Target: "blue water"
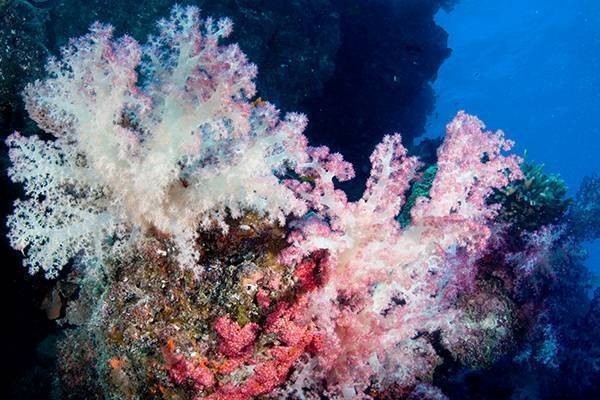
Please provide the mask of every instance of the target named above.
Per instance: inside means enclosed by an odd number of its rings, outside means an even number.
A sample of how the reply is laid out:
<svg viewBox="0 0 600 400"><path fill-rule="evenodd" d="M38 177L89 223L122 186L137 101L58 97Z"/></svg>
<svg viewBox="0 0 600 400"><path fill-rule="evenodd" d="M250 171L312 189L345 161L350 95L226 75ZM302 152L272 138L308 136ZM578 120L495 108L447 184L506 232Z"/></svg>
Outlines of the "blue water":
<svg viewBox="0 0 600 400"><path fill-rule="evenodd" d="M522 155L527 150L527 159L545 164L547 172L559 174L567 183L571 195L575 193L583 177L600 171L600 0L461 0L451 12L439 11L435 20L449 33L449 46L454 52L441 68L434 86L437 97L436 108L428 120L427 136L438 136L458 109L464 109L482 118L490 129L502 129L517 142L516 151ZM588 264L595 272L600 272L600 241L586 245L590 253Z"/></svg>

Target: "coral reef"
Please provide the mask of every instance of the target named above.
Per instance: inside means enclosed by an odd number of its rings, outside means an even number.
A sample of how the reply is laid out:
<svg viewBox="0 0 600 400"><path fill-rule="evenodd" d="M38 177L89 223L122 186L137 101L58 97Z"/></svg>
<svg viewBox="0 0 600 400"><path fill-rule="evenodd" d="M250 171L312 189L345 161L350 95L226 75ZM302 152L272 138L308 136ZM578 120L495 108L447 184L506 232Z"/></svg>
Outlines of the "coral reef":
<svg viewBox="0 0 600 400"><path fill-rule="evenodd" d="M228 41L237 42L250 59L260 65L261 74L255 79L258 96L271 100L284 109L301 110L310 116L313 137L344 145L349 141L328 140L337 135L338 129L331 130L326 123L320 128L317 123L323 114L322 105L334 92L321 96L324 86L331 78L337 64L339 73L348 70L343 66L354 59L352 52L338 53L342 40L347 50L364 34L352 28L363 18L363 14L346 12L351 3L343 1L317 0L282 1L194 0L183 3L197 5L209 15L232 18L235 28ZM113 24L116 37L126 33L142 43L148 34L153 32L154 21L167 14L175 0L154 0L141 2L94 0L6 0L0 2L0 40L3 44L0 56L0 131L4 138L16 129L24 135L36 134L43 139L51 137L27 117L21 97L25 84L43 76L45 59L49 53L58 56L60 46L68 45L70 37L79 36L96 20ZM7 357L13 361L7 375L17 391L37 391L41 398L49 393L45 385L52 377L28 379L27 375L32 371L49 366L47 354L35 355L36 344L45 336L58 330L39 308L45 297L49 299L45 304L55 311L58 304L70 300L51 294L58 292L40 275L28 276L20 266L19 253L11 251L7 240L1 245L8 267L2 293L6 311L2 338L5 343L19 343L7 349ZM430 20L436 9L432 4L449 5L450 1L415 2L402 0L395 7L410 9L421 8L422 12L394 13L396 20L392 25L402 27L404 37L411 38L412 49L445 46L445 37L434 23L407 23L407 21ZM429 85L422 77L421 70L437 69L443 59L427 51L423 59L433 61L417 65L404 62L404 56L394 59L402 79L415 85ZM352 84L362 87L363 93L371 99L373 93L384 94L399 82L387 81L383 85L371 88L368 84L373 75L354 75ZM424 102L414 102L409 113L397 113L399 127L410 125L412 120L423 120L432 98ZM6 194L2 198L3 216L10 213L12 199L23 195L20 188L3 175L2 186ZM411 102L412 92L396 93L393 102ZM368 162L365 152L358 173L366 177ZM393 2L374 2L364 7L371 8L389 7ZM381 25L392 12L372 13L381 19L374 24ZM382 51L374 51L368 54L382 66ZM358 96L338 97L339 102L353 103ZM363 189L361 182L349 186L356 194ZM1 158L4 171L10 162L5 152ZM364 133L360 128L346 133L358 137ZM25 398L29 395L18 392L14 397ZM362 112L376 112L377 108L369 108ZM373 131L378 139L384 131ZM405 140L410 138L405 128ZM433 43L424 47L420 43Z"/></svg>
<svg viewBox="0 0 600 400"><path fill-rule="evenodd" d="M47 65L48 76L25 87L25 104L30 116L52 139L13 133L8 139L12 181L23 184L25 199L17 201L9 222L10 245L22 252L30 273L42 272L55 283L44 303L46 314L63 328L56 341L58 378L53 396L68 399L214 399L290 398L369 399L443 399L456 394L456 376L509 364L528 373L528 365L559 372L571 365L596 372L598 297L585 301L578 246L573 239L573 229L563 223L567 204L563 183L509 153L513 144L501 131L489 132L480 120L462 111L450 122L434 163L409 155L399 134L385 135L370 156L371 168L362 197L352 201L338 185L355 177L354 166L326 147L310 147L304 133L306 116L290 112L280 119L278 109L255 95L256 69L237 45L220 43L231 31L231 20L202 18L196 7L174 7L143 46L128 35L114 40L112 27L96 23L84 37L72 40ZM586 210L597 184L591 179L573 209ZM590 357L574 359L567 347L590 348ZM565 307L577 305L569 321L559 321ZM593 393L595 382L591 379L580 393ZM575 336L578 324L586 327L586 335Z"/></svg>
<svg viewBox="0 0 600 400"><path fill-rule="evenodd" d="M480 255L487 247L489 232L487 225L498 211L484 201L494 188L501 188L520 176L517 157L499 154L511 145L498 133L483 132L479 120L462 113L448 126L447 140L439 153L440 169L433 181L430 199L420 198L413 210L413 223L403 231L395 220L418 160L408 157L398 135L386 137L372 155L373 171L363 198L355 203L347 202L342 192L334 188L332 178L348 178L353 170L338 156L323 148L308 149L309 161L299 166L296 172L311 179L286 181L314 212L291 223L291 232L253 213L227 219L228 232L215 228L201 231L196 241L201 249L198 263L206 268L199 274L182 267L168 250L173 240L167 235L145 236L129 259L120 258L105 265L103 279L87 270L75 270L67 279L85 289L67 308L65 320L78 327L61 342L62 378L69 393L90 397L99 392L112 396L237 398L244 399L270 393L282 397L318 396L321 392L332 398L383 397L419 393L425 389L418 382L431 380L435 367L443 362L432 342L438 342L467 364L476 364L494 356L507 340L511 306L491 288L481 290L474 281ZM79 364L96 364L98 369L81 377ZM76 342L82 353L72 351ZM103 294L88 294L97 289Z"/></svg>

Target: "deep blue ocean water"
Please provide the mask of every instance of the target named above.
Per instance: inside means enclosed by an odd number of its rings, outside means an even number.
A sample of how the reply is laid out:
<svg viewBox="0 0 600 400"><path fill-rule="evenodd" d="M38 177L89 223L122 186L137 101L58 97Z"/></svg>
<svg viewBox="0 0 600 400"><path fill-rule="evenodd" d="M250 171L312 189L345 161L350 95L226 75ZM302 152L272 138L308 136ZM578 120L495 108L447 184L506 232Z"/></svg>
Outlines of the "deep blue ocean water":
<svg viewBox="0 0 600 400"><path fill-rule="evenodd" d="M461 0L451 12L440 11L435 19L448 33L452 54L442 65L434 84L436 99L435 110L428 119L427 136L438 136L459 108L480 116L490 129L501 129L516 142L515 150L521 155L527 150L527 160L545 164L547 172L560 175L568 185L571 195L575 194L583 176L600 173L600 0L504 0ZM588 266L600 273L600 242L586 244L589 251Z"/></svg>

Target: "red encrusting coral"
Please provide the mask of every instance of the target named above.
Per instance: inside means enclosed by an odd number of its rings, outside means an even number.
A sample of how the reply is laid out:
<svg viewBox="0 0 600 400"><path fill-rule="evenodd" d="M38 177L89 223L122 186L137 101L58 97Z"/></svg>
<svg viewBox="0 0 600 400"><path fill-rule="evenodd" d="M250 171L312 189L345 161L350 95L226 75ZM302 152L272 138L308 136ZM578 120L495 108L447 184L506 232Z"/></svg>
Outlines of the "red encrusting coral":
<svg viewBox="0 0 600 400"><path fill-rule="evenodd" d="M225 316L218 319L214 324L214 328L219 338L219 351L225 356L231 358L245 358L252 353L252 345L254 344L259 326L254 323L249 323L240 328L239 324Z"/></svg>
<svg viewBox="0 0 600 400"><path fill-rule="evenodd" d="M310 257L306 258L295 267L294 275L297 279L299 284L299 290L307 292L311 291L322 285L327 280L328 253L326 250L318 250L313 252Z"/></svg>
<svg viewBox="0 0 600 400"><path fill-rule="evenodd" d="M211 387L215 384L215 379L214 374L208 366L207 360L202 358L194 359L187 359L181 354L175 353L175 344L171 338L163 348L163 355L167 364L167 368L169 375L174 382L180 385L184 385L191 384L194 389L199 391Z"/></svg>
<svg viewBox="0 0 600 400"><path fill-rule="evenodd" d="M309 350L314 350L317 346L310 346L315 339L315 334L309 327L298 325L295 319L296 306L289 307L284 303L270 316L266 332L275 334L282 341L282 345L275 345L265 350L265 354L261 356L261 360L252 364L253 370L252 375L239 385L227 384L220 387L207 398L214 400L237 399L241 400L250 399L262 394L268 393L277 387L283 384L295 362L305 353Z"/></svg>
<svg viewBox="0 0 600 400"><path fill-rule="evenodd" d="M263 325L251 322L241 326L227 315L217 318L213 325L217 338L217 357L211 360L201 357L187 358L177 352L172 339L162 348L168 374L176 385L188 385L200 393L211 393L205 398L212 399L250 399L270 392L284 383L296 362L305 354L314 355L324 350L323 340L310 320L305 318L309 304L307 294L317 289L324 281L328 263L328 251L318 250L301 262L294 274L297 280L292 300L279 300L265 317ZM240 383L234 384L228 381L227 377L232 376L241 368L249 368L253 372ZM267 341L267 345L260 346L261 339L271 337L276 341ZM269 296L263 289L261 296ZM270 304L264 303L264 308L268 308Z"/></svg>

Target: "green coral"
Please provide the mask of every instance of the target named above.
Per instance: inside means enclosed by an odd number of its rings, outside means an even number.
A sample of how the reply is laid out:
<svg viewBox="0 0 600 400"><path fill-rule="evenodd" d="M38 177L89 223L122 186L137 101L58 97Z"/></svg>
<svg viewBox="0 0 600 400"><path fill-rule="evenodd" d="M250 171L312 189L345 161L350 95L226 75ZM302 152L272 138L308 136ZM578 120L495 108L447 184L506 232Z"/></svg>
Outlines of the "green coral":
<svg viewBox="0 0 600 400"><path fill-rule="evenodd" d="M490 203L499 203L502 207L498 216L499 220L509 223L517 230L533 231L542 226L555 223L563 216L569 205L570 201L566 196L567 188L564 182L558 175L546 174L543 170L543 165L527 163L521 166L524 175L524 179L512 182L509 186L502 191L494 194L490 197Z"/></svg>
<svg viewBox="0 0 600 400"><path fill-rule="evenodd" d="M564 215L571 201L566 197L567 188L563 180L557 175L548 174L544 173L544 165L529 163L521 166L525 179L515 181L502 191L497 192L490 196L489 202L502 205L498 217L500 221L510 223L513 228L519 231L533 231L544 225L555 223ZM436 164L432 164L425 169L420 178L412 183L406 202L397 218L402 227L408 226L411 221L410 212L416 201L420 196L427 197L438 169Z"/></svg>
<svg viewBox="0 0 600 400"><path fill-rule="evenodd" d="M411 222L411 217L410 213L416 201L420 197L428 197L432 184L438 169L437 164L433 164L426 168L422 175L422 177L414 182L411 186L406 202L402 208L400 213L397 218L398 221L402 227L408 226Z"/></svg>

